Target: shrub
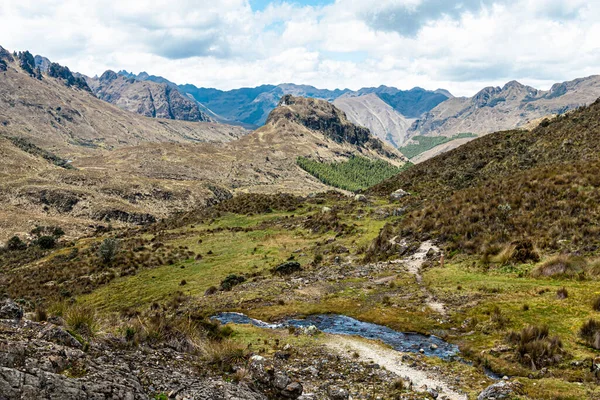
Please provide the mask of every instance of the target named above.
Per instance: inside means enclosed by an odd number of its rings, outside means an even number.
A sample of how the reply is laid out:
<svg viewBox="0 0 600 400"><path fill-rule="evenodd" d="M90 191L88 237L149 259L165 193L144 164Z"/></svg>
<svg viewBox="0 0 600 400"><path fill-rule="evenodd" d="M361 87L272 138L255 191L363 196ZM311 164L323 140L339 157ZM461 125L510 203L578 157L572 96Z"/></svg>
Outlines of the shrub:
<svg viewBox="0 0 600 400"><path fill-rule="evenodd" d="M586 261L582 257L578 257L569 255L557 255L546 260L536 267L532 272L532 277L572 278L580 278L585 276Z"/></svg>
<svg viewBox="0 0 600 400"><path fill-rule="evenodd" d="M6 245L6 248L11 251L22 250L26 249L27 248L27 244L21 240L18 236L12 236L8 241Z"/></svg>
<svg viewBox="0 0 600 400"><path fill-rule="evenodd" d="M35 242L40 248L46 250L54 248L56 245L56 239L52 236L40 236Z"/></svg>
<svg viewBox="0 0 600 400"><path fill-rule="evenodd" d="M275 274L280 275L290 275L296 272L302 271L302 268L300 263L295 261L288 261L275 267L272 272Z"/></svg>
<svg viewBox="0 0 600 400"><path fill-rule="evenodd" d="M588 263L587 272L589 276L596 278L600 276L600 259L594 259Z"/></svg>
<svg viewBox="0 0 600 400"><path fill-rule="evenodd" d="M218 289L214 286L211 286L206 290L204 294L205 296L209 296L214 294L216 293Z"/></svg>
<svg viewBox="0 0 600 400"><path fill-rule="evenodd" d="M47 311L43 308L39 308L39 307L35 309L34 317L34 321L37 322L42 322L47 321L48 315L47 316Z"/></svg>
<svg viewBox="0 0 600 400"><path fill-rule="evenodd" d="M508 324L509 320L506 316L505 317L498 306L495 306L492 310L490 314L490 321L496 328L501 329L505 327Z"/></svg>
<svg viewBox="0 0 600 400"><path fill-rule="evenodd" d="M119 243L118 239L114 238L105 238L98 250L98 255L104 263L109 263L113 261L117 254L119 249Z"/></svg>
<svg viewBox="0 0 600 400"><path fill-rule="evenodd" d="M561 340L557 336L549 337L549 327L543 324L539 326L530 326L523 328L521 332L512 332L508 334L507 339L511 343L516 344L516 355L517 359L522 365L531 367L534 370L560 362L563 353Z"/></svg>
<svg viewBox="0 0 600 400"><path fill-rule="evenodd" d="M591 318L590 320L583 325L580 330L579 335L588 345L596 349L600 350L600 322Z"/></svg>
<svg viewBox="0 0 600 400"><path fill-rule="evenodd" d="M221 282L220 287L221 291L228 291L232 290L233 287L238 285L246 281L246 278L242 276L234 275L236 274L232 274L228 276Z"/></svg>

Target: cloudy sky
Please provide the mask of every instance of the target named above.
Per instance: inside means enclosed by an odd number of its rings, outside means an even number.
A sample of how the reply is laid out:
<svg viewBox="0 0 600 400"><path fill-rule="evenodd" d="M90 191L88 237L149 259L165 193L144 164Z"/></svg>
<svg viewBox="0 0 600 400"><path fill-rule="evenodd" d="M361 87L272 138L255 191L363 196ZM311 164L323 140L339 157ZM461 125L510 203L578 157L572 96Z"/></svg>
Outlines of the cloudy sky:
<svg viewBox="0 0 600 400"><path fill-rule="evenodd" d="M85 0L1 0L0 5L0 45L11 50L29 50L88 75L100 74L107 69L149 73L163 76L175 82L226 89L270 83L288 82L310 84L323 88L357 88L384 84L406 89L418 86L430 89L445 88L457 95L472 95L484 86L499 85L513 79L544 89L552 83L600 73L600 0L276 0L151 0L141 1Z"/></svg>

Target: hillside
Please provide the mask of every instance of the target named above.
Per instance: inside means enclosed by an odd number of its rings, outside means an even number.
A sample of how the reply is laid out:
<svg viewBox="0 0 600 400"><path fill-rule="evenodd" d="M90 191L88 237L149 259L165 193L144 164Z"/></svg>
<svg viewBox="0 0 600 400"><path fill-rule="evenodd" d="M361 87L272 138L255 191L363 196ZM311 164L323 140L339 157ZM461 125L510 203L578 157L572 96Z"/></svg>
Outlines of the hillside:
<svg viewBox="0 0 600 400"><path fill-rule="evenodd" d="M508 131L495 133L472 141L456 149L426 161L372 188L370 193L387 197L393 190L402 189L414 194L402 200L406 205L415 208L396 229L404 237L425 237L434 238L464 252L482 252L486 246L501 245L525 238L531 238L540 249L548 251L557 250L586 253L595 252L600 238L598 228L600 211L598 207L600 196L597 171L600 164L600 100L592 105L543 123L532 131Z"/></svg>
<svg viewBox="0 0 600 400"><path fill-rule="evenodd" d="M342 112L326 101L296 97L288 95L283 97L278 107L272 111L263 127L240 139L223 145L205 145L183 146L174 144L140 146L134 151L127 149L113 151L108 157L91 157L80 162L104 168L114 165L119 165L150 178L197 180L208 180L235 190L268 193L283 192L297 194L304 194L328 188L296 165L296 157L309 157L320 162L344 161L355 155L385 161L397 166L404 165L405 159L396 150L370 135L368 130L350 123Z"/></svg>
<svg viewBox="0 0 600 400"><path fill-rule="evenodd" d="M407 139L406 133L412 124L412 120L406 118L386 103L374 93L359 96L347 94L337 98L333 103L337 107L344 111L349 119L354 123L368 128L377 137L395 147L400 147Z"/></svg>
<svg viewBox="0 0 600 400"><path fill-rule="evenodd" d="M473 133L481 135L502 130L513 129L527 126L530 122L540 118L559 115L582 106L590 104L600 97L600 76L591 76L586 78L556 84L548 91L543 91L512 81L501 87L488 87L483 89L471 98L452 98L435 107L414 123L409 131L409 135L435 135L450 136L461 133Z"/></svg>
<svg viewBox="0 0 600 400"><path fill-rule="evenodd" d="M1 52L8 69L0 75L0 134L11 136L24 137L49 150L56 151L67 157L71 157L92 152L151 142L197 143L202 142L223 142L235 139L247 133L242 128L214 123L202 123L146 118L120 109L99 99L89 92L72 85L68 86L66 80L43 75L41 79L37 79L21 68L8 52Z"/></svg>
<svg viewBox="0 0 600 400"><path fill-rule="evenodd" d="M148 117L190 121L199 121L206 122L211 121L210 117L201 111L197 103L180 93L178 89L164 83L137 80L133 78L127 78L112 71L107 71L99 77L87 79L88 84L97 97L118 106L119 108Z"/></svg>

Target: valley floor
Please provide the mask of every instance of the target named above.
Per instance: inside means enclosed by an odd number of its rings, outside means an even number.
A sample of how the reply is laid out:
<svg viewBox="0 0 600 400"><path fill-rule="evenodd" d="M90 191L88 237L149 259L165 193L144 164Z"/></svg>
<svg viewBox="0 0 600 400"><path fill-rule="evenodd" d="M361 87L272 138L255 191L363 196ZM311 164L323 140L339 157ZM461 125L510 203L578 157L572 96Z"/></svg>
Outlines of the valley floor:
<svg viewBox="0 0 600 400"><path fill-rule="evenodd" d="M397 331L433 334L460 347L460 360L446 361L421 354L401 353L383 345L355 337L324 334L308 334L286 329L270 330L239 324L220 328L229 346L236 346L226 364L214 354L226 351L202 333L191 349L178 348L183 358L190 356L203 372L199 375L246 383L245 373L256 382L256 355L304 386L305 399L351 398L422 398L473 399L495 381L487 375L510 377L509 382L519 382L512 397L523 399L573 399L600 398L593 367L597 352L580 341L576 331L590 316L589 299L598 294L597 281L535 278L530 275L533 264L514 265L486 264L466 255L448 254L441 263L441 251L431 243L406 243L401 259L383 262L365 262L365 253L386 222L395 221L394 204L377 199L365 204L336 195L323 195L281 206L275 199L266 212L259 211L251 201L234 207L235 213L225 209L204 212L134 230L114 232L69 243L60 249L31 257L30 261L13 264L8 254L2 254L3 285L8 294L32 311L43 307L49 315L62 316L66 329L92 346L111 337L131 349L175 347L164 340L181 331L181 318L193 326L201 319L224 311L237 312L268 322L317 314L340 314L389 327ZM518 361L515 346L506 340L507 335L531 324L547 324L552 335L558 335L563 345L558 362L535 369ZM102 265L96 259L99 243L114 235L120 242L119 261ZM81 307L96 316L96 333L90 336L71 320L74 307ZM147 395L158 396L165 391L175 390L176 383L142 386ZM286 261L300 263L301 269L288 275L276 273L275 268ZM561 299L555 293L564 286L569 296ZM87 379L85 369L74 379ZM276 398L271 386L263 392ZM56 373L69 378L68 368Z"/></svg>

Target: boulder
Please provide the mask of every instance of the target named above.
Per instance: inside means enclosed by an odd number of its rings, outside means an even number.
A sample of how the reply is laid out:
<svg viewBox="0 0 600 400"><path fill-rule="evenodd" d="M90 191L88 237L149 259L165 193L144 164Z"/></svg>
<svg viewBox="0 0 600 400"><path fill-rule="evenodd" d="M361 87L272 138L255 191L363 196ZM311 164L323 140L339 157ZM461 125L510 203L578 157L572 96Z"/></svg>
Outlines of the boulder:
<svg viewBox="0 0 600 400"><path fill-rule="evenodd" d="M495 400L510 399L521 392L521 384L517 382L513 382L501 381L490 386L480 393L476 400Z"/></svg>
<svg viewBox="0 0 600 400"><path fill-rule="evenodd" d="M398 189L390 194L390 198L393 200L399 200L405 197L410 195L410 194L402 189Z"/></svg>
<svg viewBox="0 0 600 400"><path fill-rule="evenodd" d="M82 344L73 336L71 334L61 327L53 325L50 325L39 334L39 338L48 341L59 344L65 346L79 349L82 348Z"/></svg>
<svg viewBox="0 0 600 400"><path fill-rule="evenodd" d="M0 319L19 320L23 319L23 310L20 306L15 303L10 299L5 299L0 302Z"/></svg>
<svg viewBox="0 0 600 400"><path fill-rule="evenodd" d="M340 388L336 386L330 386L328 389L328 395L331 400L345 400L349 399L349 395L348 391L342 388Z"/></svg>
<svg viewBox="0 0 600 400"><path fill-rule="evenodd" d="M289 384L288 384L285 389L281 391L281 395L286 398L296 399L300 397L302 395L303 391L303 386L298 382L293 382Z"/></svg>
<svg viewBox="0 0 600 400"><path fill-rule="evenodd" d="M357 194L354 198L355 201L366 203L368 200L366 196L361 194Z"/></svg>

